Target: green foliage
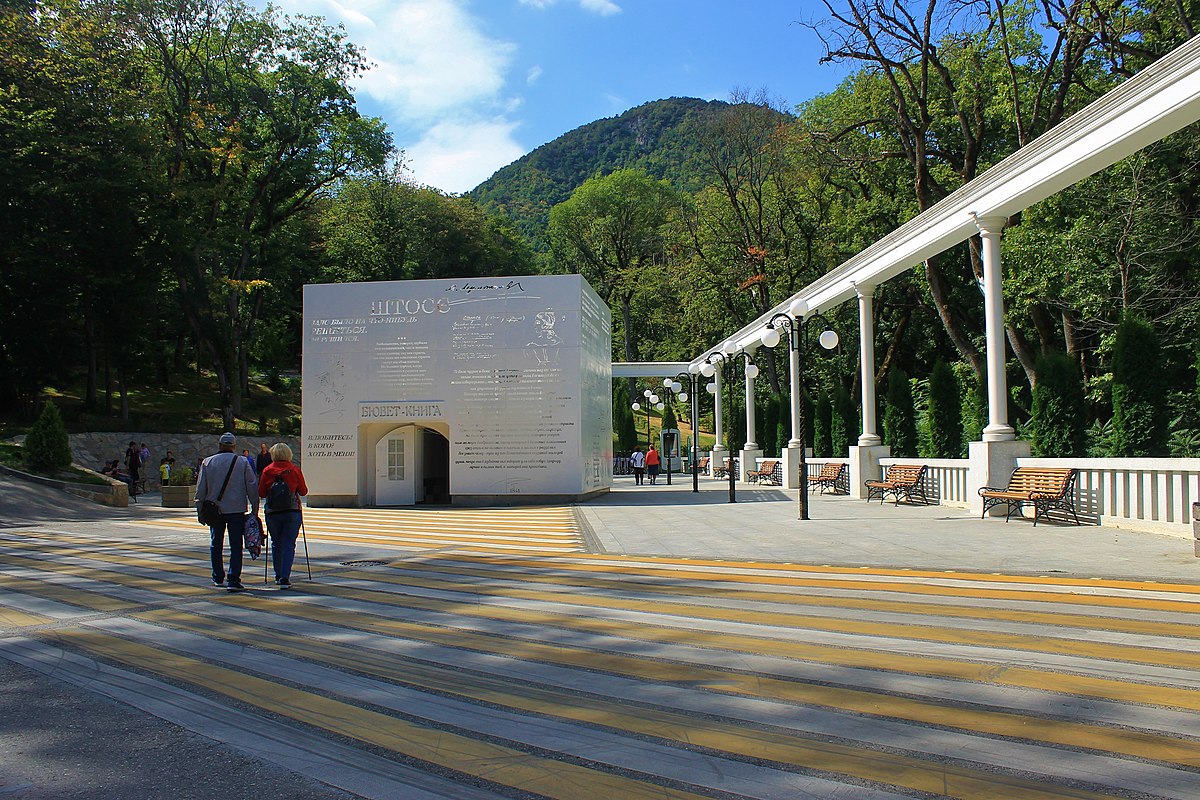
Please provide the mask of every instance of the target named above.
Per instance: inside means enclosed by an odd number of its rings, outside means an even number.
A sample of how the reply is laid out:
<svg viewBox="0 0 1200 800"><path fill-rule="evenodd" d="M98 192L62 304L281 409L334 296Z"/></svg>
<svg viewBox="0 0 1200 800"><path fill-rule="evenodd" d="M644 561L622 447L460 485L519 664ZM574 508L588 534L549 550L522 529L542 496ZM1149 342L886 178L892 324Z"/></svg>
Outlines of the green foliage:
<svg viewBox="0 0 1200 800"><path fill-rule="evenodd" d="M664 407L662 418L662 427L665 429L678 429L678 422L671 403L667 403Z"/></svg>
<svg viewBox="0 0 1200 800"><path fill-rule="evenodd" d="M1164 410L1166 389L1164 385L1158 338L1150 323L1128 315L1117 328L1112 367L1113 437L1114 454L1121 457L1144 457L1164 454L1167 450L1167 428Z"/></svg>
<svg viewBox="0 0 1200 800"><path fill-rule="evenodd" d="M57 408L53 403L47 402L44 406L41 414L30 430L24 443L26 464L35 472L51 474L70 466L72 459L68 434Z"/></svg>
<svg viewBox="0 0 1200 800"><path fill-rule="evenodd" d="M963 448L963 428L961 420L962 403L957 379L952 368L942 360L935 364L929 379L929 398L926 410L926 415L930 436L932 456L936 458L959 458Z"/></svg>
<svg viewBox="0 0 1200 800"><path fill-rule="evenodd" d="M857 410L849 391L840 383L835 386L832 402L832 411L830 437L831 452L834 457L844 457L848 455L850 446L857 443L857 434L859 425Z"/></svg>
<svg viewBox="0 0 1200 800"><path fill-rule="evenodd" d="M1081 375L1076 361L1066 353L1046 352L1039 357L1036 368L1039 383L1034 387L1031 429L1032 455L1040 457L1069 457L1085 455L1087 448L1086 408Z"/></svg>
<svg viewBox="0 0 1200 800"><path fill-rule="evenodd" d="M814 441L814 456L821 458L833 457L834 453L832 436L834 411L832 402L826 393L820 392L816 400L813 419Z"/></svg>
<svg viewBox="0 0 1200 800"><path fill-rule="evenodd" d="M963 432L963 443L958 457L966 457L968 450L968 443L982 441L982 435L988 421L988 409L983 387L979 382L975 374L966 364L959 362L954 365L955 372L961 391L961 406L960 416Z"/></svg>
<svg viewBox="0 0 1200 800"><path fill-rule="evenodd" d="M889 445L893 456L911 457L917 454L918 443L916 425L916 417L910 381L903 371L895 367L889 370L884 415L884 443Z"/></svg>
<svg viewBox="0 0 1200 800"><path fill-rule="evenodd" d="M627 382L623 380L614 380L613 385L613 426L617 439L617 450L622 453L630 453L638 442Z"/></svg>
<svg viewBox="0 0 1200 800"><path fill-rule="evenodd" d="M189 486L196 484L196 476L193 468L186 466L180 466L172 468L168 485L177 486Z"/></svg>

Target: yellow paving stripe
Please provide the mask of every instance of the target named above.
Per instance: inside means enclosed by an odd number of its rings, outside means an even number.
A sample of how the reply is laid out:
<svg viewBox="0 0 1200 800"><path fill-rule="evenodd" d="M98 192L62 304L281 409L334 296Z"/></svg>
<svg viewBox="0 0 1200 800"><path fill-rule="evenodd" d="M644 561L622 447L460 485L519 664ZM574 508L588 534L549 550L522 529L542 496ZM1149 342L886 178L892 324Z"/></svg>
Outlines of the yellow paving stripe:
<svg viewBox="0 0 1200 800"><path fill-rule="evenodd" d="M517 789L563 800L594 800L598 797L699 799L701 796L550 759L379 713L192 658L131 642L119 637L91 631L60 630L52 637L96 655L212 691L230 698L342 736L372 744L406 756Z"/></svg>
<svg viewBox="0 0 1200 800"><path fill-rule="evenodd" d="M4 596L0 593L0 629L14 629L47 624L53 622L51 618L12 607L4 603Z"/></svg>
<svg viewBox="0 0 1200 800"><path fill-rule="evenodd" d="M561 586L566 588L585 587L603 590L628 591L682 598L693 597L708 600L724 600L877 611L918 616L938 616L985 620L998 620L1090 629L1096 628L1144 635L1200 638L1200 624L1148 621L1058 612L1039 612L1022 610L925 603L903 600L886 600L794 594L719 587L704 587L622 582L610 579L491 570L485 566L453 567L428 563L399 562L391 565L408 571L484 578L489 580L533 583Z"/></svg>
<svg viewBox="0 0 1200 800"><path fill-rule="evenodd" d="M136 615L140 618L217 639L254 646L426 690L499 706L640 734L745 757L768 760L797 767L841 774L879 783L888 783L919 791L990 800L1001 794L1006 797L1058 797L1062 795L1044 783L946 765L932 761L813 740L799 734L778 734L671 711L636 708L625 712L610 702L532 686L516 686L510 680L472 673L467 681L455 670L410 662L383 653L171 610L159 610ZM1177 742L1156 736L1169 748ZM1078 797L1100 797L1082 791Z"/></svg>
<svg viewBox="0 0 1200 800"><path fill-rule="evenodd" d="M1086 748L1098 747L1149 758L1172 760L1185 765L1200 765L1200 743L1085 724L1041 719L1010 712L978 712L931 701L926 702L855 689L811 685L766 675L748 674L695 665L504 638L465 631L449 631L434 626L298 604L279 603L257 598L238 598L241 605L353 629L569 667L597 670L653 682L676 683L717 692L844 710L954 728ZM681 632L670 643L720 648L726 636ZM1161 696L1157 687L1138 686L1142 703L1162 705L1165 697L1187 690L1168 690ZM624 630L614 624L607 633L643 639L641 627L629 623ZM987 676L991 670L985 665L977 665L977 675ZM1192 705L1200 707L1200 693L1190 692Z"/></svg>
<svg viewBox="0 0 1200 800"><path fill-rule="evenodd" d="M896 638L954 644L1004 648L1200 670L1200 652L1186 652L1169 649L1169 641L1160 648L1094 642L1083 639L1062 639L1043 636L948 628L919 624L882 623L781 612L716 608L676 603L578 595L564 598L558 593L398 576L372 574L367 577L383 583L506 598L657 614L667 614L703 620L834 632L874 637ZM327 592L331 587L322 585L316 591Z"/></svg>
<svg viewBox="0 0 1200 800"><path fill-rule="evenodd" d="M1035 589L989 589L973 586L962 587L898 582L864 581L836 578L824 579L737 572L723 573L702 573L665 566L642 566L648 559L629 557L629 565L586 564L572 563L564 568L583 573L662 577L666 578L735 583L808 587L936 596L1029 601L1132 608L1200 614L1200 603L1195 602L1044 591ZM514 557L496 556L489 562L543 569L559 564ZM1141 587L1145 591L1174 591L1178 585L1148 584ZM563 554L562 559L596 557L577 554ZM907 574L901 571L876 573L896 577ZM456 557L452 553L441 557L450 561ZM1104 587L1102 581L1087 585L1094 587ZM986 576L978 576L971 580L986 581ZM720 566L733 567L728 561Z"/></svg>
<svg viewBox="0 0 1200 800"><path fill-rule="evenodd" d="M1018 575L949 570L929 570L871 567L845 567L789 563L686 558L665 556L638 556L637 561L670 565L686 564L691 567L710 567L802 573L823 573L847 575L866 575L920 577L942 580L982 581L994 583L1044 584L1043 585L1120 588L1141 591L1169 591L1200 596L1200 583L1178 583L1154 581L1136 581L1108 578L1077 578L1065 575ZM613 555L579 554L575 559L589 559L622 557Z"/></svg>
<svg viewBox="0 0 1200 800"><path fill-rule="evenodd" d="M96 567L79 566L16 555L0 555L0 562L23 567L111 583L181 597L192 597L211 593L209 589L161 579L128 574ZM93 606L99 610L122 610L132 608L135 604L104 597L107 601L121 605L102 608L98 605ZM94 554L92 558L119 563L132 563L131 559L112 556L103 558ZM161 562L141 561L159 570L164 568ZM98 587L88 592L102 592L103 588ZM38 586L44 585L35 581Z"/></svg>
<svg viewBox="0 0 1200 800"><path fill-rule="evenodd" d="M105 612L127 610L135 605L97 593L98 590L82 590L41 581L0 574L0 589L41 597L86 609Z"/></svg>
<svg viewBox="0 0 1200 800"><path fill-rule="evenodd" d="M507 527L498 527L486 524L472 525L420 525L416 524L406 525L364 522L359 524L350 524L340 521L330 521L323 524L312 522L306 519L305 526L310 533L377 533L443 536L459 535L472 536L486 542L488 536L501 540L521 541L527 539L545 539L549 541L569 540L574 541L578 539L578 531L566 529L549 529L540 525L536 527L528 525ZM157 522L137 521L128 524L144 527L169 528L194 531L198 527L194 522L181 521Z"/></svg>

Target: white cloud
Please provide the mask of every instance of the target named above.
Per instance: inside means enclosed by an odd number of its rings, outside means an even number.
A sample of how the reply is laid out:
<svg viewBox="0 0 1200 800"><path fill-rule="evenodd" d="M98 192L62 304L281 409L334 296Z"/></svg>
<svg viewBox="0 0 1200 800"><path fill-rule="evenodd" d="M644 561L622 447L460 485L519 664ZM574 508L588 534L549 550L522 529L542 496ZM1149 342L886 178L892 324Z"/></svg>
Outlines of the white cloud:
<svg viewBox="0 0 1200 800"><path fill-rule="evenodd" d="M512 136L518 124L501 118L487 121L442 122L431 127L420 141L405 150L416 182L437 187L445 191L457 193L468 191L492 175L495 171L522 156L525 151Z"/></svg>
<svg viewBox="0 0 1200 800"><path fill-rule="evenodd" d="M537 82L544 72L543 67L535 65L527 72L526 82L531 85Z"/></svg>
<svg viewBox="0 0 1200 800"><path fill-rule="evenodd" d="M607 16L621 12L621 8L615 3L610 0L578 0L579 6L585 10ZM540 10L548 8L556 4L559 0L519 0L521 4Z"/></svg>

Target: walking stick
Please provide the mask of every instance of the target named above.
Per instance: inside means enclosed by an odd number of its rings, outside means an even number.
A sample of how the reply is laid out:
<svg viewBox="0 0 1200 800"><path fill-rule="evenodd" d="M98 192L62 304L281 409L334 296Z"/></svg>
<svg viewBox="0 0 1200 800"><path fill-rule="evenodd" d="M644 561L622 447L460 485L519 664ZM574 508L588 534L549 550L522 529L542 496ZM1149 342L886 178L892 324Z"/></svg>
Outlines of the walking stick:
<svg viewBox="0 0 1200 800"><path fill-rule="evenodd" d="M312 581L311 566L307 544L306 532L304 525L303 518L302 516L301 525L301 529L305 552L306 560L306 564L308 575L308 579Z"/></svg>
<svg viewBox="0 0 1200 800"><path fill-rule="evenodd" d="M269 536L265 530L262 532L264 548L263 551L264 577L264 585L268 584L268 569L267 565L269 560Z"/></svg>

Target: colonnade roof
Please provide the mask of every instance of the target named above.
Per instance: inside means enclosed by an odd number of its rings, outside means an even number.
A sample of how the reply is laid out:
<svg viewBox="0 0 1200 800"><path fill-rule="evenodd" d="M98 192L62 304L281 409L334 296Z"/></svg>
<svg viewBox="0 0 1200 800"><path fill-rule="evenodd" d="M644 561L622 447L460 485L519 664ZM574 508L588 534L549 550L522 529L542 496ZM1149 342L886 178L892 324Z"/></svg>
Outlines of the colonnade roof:
<svg viewBox="0 0 1200 800"><path fill-rule="evenodd" d="M752 349L771 316L787 310L794 300L803 298L812 310L826 310L869 290L978 233L980 219L1007 218L1200 119L1200 36L1196 36L925 211L771 309L730 337L742 349ZM722 343L718 341L690 363L697 364Z"/></svg>
<svg viewBox="0 0 1200 800"><path fill-rule="evenodd" d="M688 362L613 362L612 367L612 378L658 378L673 377L682 372L687 372L689 364Z"/></svg>

